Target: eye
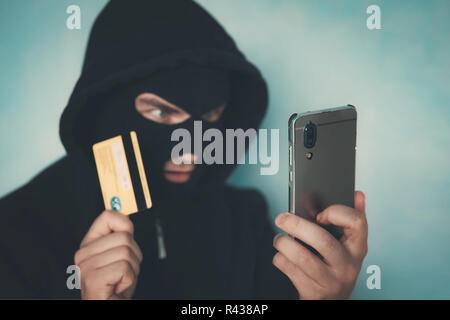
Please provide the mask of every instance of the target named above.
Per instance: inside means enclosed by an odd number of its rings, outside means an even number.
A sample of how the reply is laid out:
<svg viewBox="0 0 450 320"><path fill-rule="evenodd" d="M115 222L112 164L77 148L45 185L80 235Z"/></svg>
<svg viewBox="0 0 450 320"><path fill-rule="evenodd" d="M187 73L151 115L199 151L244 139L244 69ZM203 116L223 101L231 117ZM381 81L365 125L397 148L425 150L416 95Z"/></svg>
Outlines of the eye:
<svg viewBox="0 0 450 320"><path fill-rule="evenodd" d="M135 107L137 112L142 116L147 119L158 123L170 125L180 123L184 121L190 117L190 114L160 97L154 94L150 93L142 93L136 97L135 102Z"/></svg>
<svg viewBox="0 0 450 320"><path fill-rule="evenodd" d="M150 110L148 113L153 116L162 119L166 118L169 114L169 112L162 110L158 108L157 108Z"/></svg>
<svg viewBox="0 0 450 320"><path fill-rule="evenodd" d="M209 122L214 122L220 119L225 109L226 105L226 103L223 104L217 108L214 109L202 115L202 119Z"/></svg>
<svg viewBox="0 0 450 320"><path fill-rule="evenodd" d="M210 119L216 115L217 111L215 110L211 111L210 111L204 114L203 117L205 119Z"/></svg>

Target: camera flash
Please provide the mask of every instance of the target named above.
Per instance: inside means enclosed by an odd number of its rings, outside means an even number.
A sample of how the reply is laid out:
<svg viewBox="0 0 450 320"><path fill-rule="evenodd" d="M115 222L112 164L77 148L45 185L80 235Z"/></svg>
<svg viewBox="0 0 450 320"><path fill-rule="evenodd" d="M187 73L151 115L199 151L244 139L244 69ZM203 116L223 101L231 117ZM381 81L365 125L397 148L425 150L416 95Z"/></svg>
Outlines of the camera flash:
<svg viewBox="0 0 450 320"><path fill-rule="evenodd" d="M306 158L309 160L312 158L313 154L311 152L307 152L306 154Z"/></svg>

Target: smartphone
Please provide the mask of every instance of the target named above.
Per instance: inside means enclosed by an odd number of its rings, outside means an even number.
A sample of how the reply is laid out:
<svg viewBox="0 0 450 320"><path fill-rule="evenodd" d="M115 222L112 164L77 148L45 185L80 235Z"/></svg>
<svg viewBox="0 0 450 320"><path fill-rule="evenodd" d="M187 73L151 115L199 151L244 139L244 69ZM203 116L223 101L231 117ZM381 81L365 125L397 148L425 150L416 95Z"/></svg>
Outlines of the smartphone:
<svg viewBox="0 0 450 320"><path fill-rule="evenodd" d="M354 207L355 162L356 144L356 125L357 115L356 108L350 104L346 106L292 115L289 120L289 211L311 221L316 222L316 215L332 204L339 204ZM332 225L326 225L325 228L338 239L343 235L342 228Z"/></svg>

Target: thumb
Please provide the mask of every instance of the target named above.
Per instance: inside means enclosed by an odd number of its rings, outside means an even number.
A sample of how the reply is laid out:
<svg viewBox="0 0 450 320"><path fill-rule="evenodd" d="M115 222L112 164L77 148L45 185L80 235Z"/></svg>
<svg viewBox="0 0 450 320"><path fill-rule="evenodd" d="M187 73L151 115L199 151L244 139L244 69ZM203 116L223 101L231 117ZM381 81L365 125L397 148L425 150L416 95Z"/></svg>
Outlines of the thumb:
<svg viewBox="0 0 450 320"><path fill-rule="evenodd" d="M366 208L365 201L365 196L363 192L361 191L357 191L355 192L354 201L354 208L359 211L365 213Z"/></svg>
<svg viewBox="0 0 450 320"><path fill-rule="evenodd" d="M127 232L133 235L134 231L134 225L129 217L118 212L109 210L106 210L98 216L93 223L83 239L81 243L80 247L84 247L92 241L102 237L110 233L115 232Z"/></svg>

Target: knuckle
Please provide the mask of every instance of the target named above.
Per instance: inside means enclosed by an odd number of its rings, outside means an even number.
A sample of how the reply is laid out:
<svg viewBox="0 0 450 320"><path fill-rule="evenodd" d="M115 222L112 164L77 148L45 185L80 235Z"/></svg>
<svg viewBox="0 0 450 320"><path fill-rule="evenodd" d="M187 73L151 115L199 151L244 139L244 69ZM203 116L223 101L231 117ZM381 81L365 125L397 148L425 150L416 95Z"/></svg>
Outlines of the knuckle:
<svg viewBox="0 0 450 320"><path fill-rule="evenodd" d="M286 257L283 257L283 261L282 262L284 270L290 275L294 274L295 270L295 267L293 263L289 261Z"/></svg>
<svg viewBox="0 0 450 320"><path fill-rule="evenodd" d="M130 264L126 261L124 261L124 265L122 271L124 279L128 279L131 283L134 278L135 275L133 270Z"/></svg>
<svg viewBox="0 0 450 320"><path fill-rule="evenodd" d="M114 212L114 218L118 220L116 221L121 224L125 229L132 233L134 232L134 225L129 217L120 213L116 212Z"/></svg>
<svg viewBox="0 0 450 320"><path fill-rule="evenodd" d="M325 211L326 212L334 211L339 210L339 208L342 206L338 204L333 204L329 206Z"/></svg>
<svg viewBox="0 0 450 320"><path fill-rule="evenodd" d="M300 266L301 265L310 265L312 262L312 257L308 254L307 254L305 250L300 249L297 253L297 260Z"/></svg>
<svg viewBox="0 0 450 320"><path fill-rule="evenodd" d="M123 278L124 282L128 284L129 285L131 285L134 281L134 272L133 274L132 270L129 270L125 272Z"/></svg>
<svg viewBox="0 0 450 320"><path fill-rule="evenodd" d="M343 206L339 204L332 204L323 211L324 214L329 215L334 213L337 212L341 211Z"/></svg>
<svg viewBox="0 0 450 320"><path fill-rule="evenodd" d="M134 233L134 225L130 219L126 217L125 221L124 219L124 224L131 233Z"/></svg>
<svg viewBox="0 0 450 320"><path fill-rule="evenodd" d="M123 245L119 247L119 249L120 255L122 259L129 260L132 258L132 253L130 248L126 245Z"/></svg>
<svg viewBox="0 0 450 320"><path fill-rule="evenodd" d="M79 267L80 271L86 270L86 262L82 262L76 265Z"/></svg>
<svg viewBox="0 0 450 320"><path fill-rule="evenodd" d="M124 260L120 260L122 261L119 261L119 270L125 275L129 272L130 272L131 267L128 261Z"/></svg>
<svg viewBox="0 0 450 320"><path fill-rule="evenodd" d="M79 265L79 263L81 260L82 254L81 249L79 250L77 250L74 255L74 260L73 258L75 265Z"/></svg>
<svg viewBox="0 0 450 320"><path fill-rule="evenodd" d="M117 235L119 238L119 242L122 244L127 244L131 243L132 239L132 237L130 233L126 232L118 232Z"/></svg>
<svg viewBox="0 0 450 320"><path fill-rule="evenodd" d="M322 246L325 250L334 251L336 248L336 241L333 237L329 235L325 235L322 239Z"/></svg>
<svg viewBox="0 0 450 320"><path fill-rule="evenodd" d="M366 222L362 214L358 213L353 216L353 220L352 223L354 228L360 230L364 230L365 228Z"/></svg>

